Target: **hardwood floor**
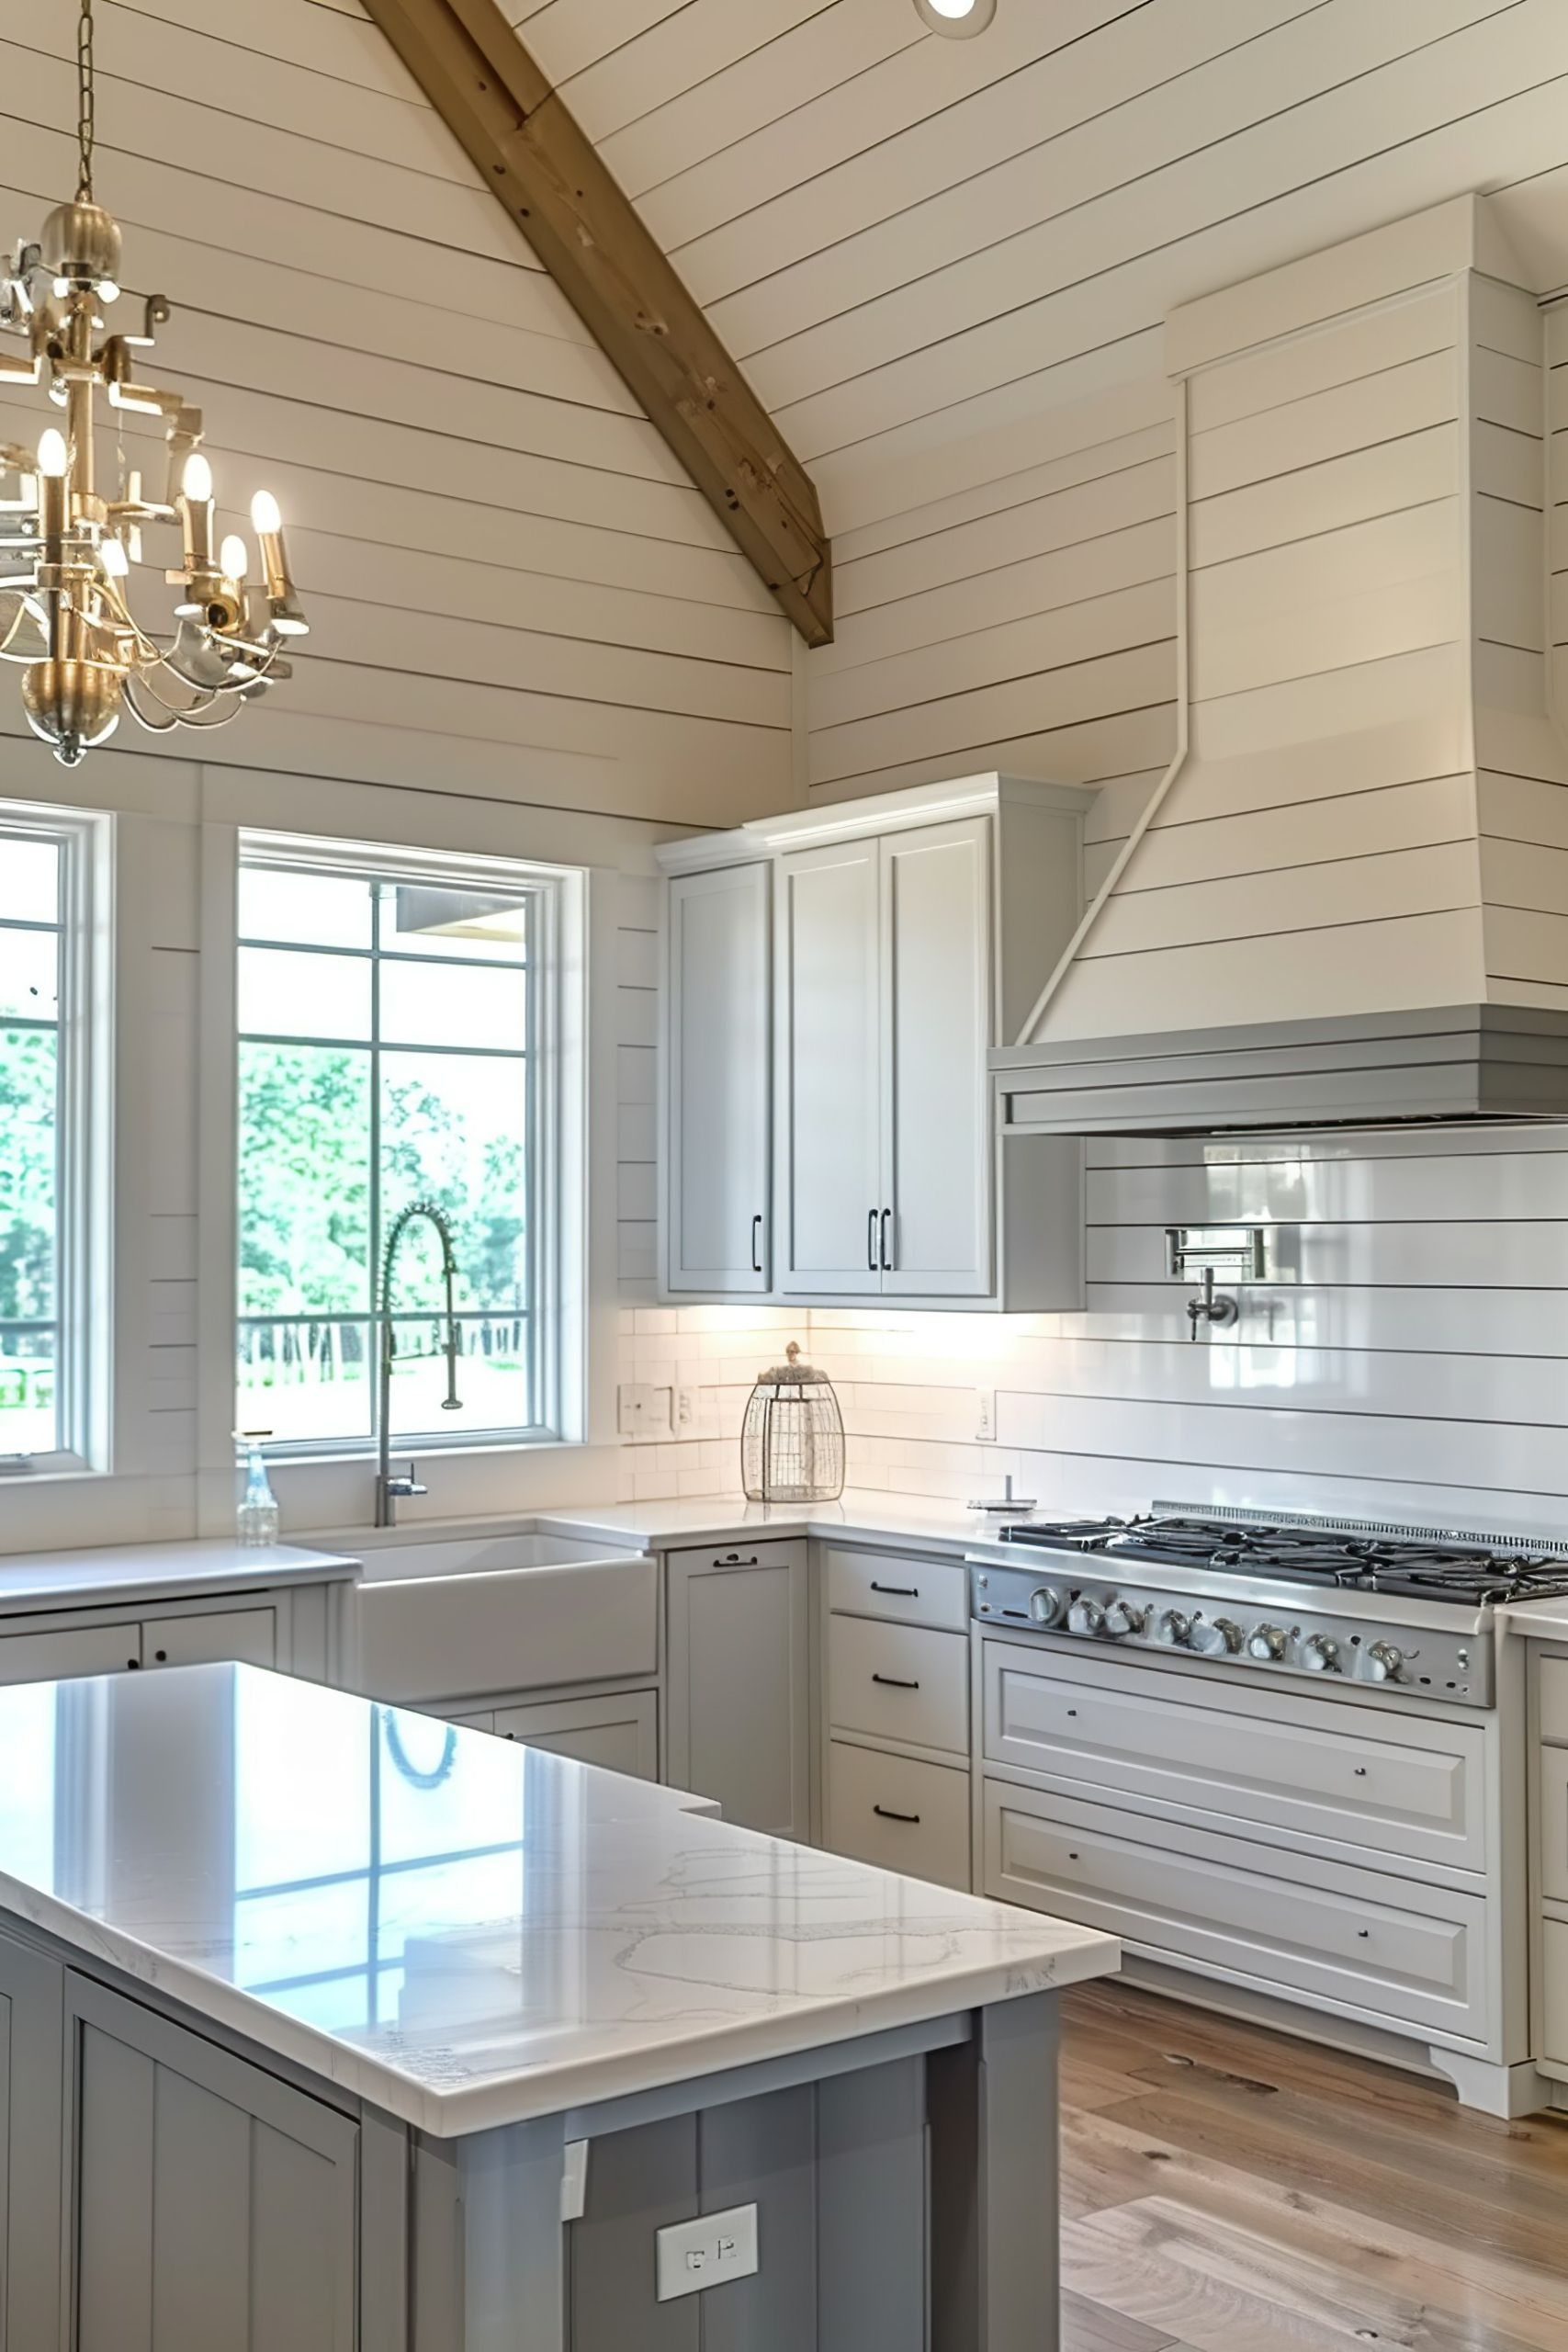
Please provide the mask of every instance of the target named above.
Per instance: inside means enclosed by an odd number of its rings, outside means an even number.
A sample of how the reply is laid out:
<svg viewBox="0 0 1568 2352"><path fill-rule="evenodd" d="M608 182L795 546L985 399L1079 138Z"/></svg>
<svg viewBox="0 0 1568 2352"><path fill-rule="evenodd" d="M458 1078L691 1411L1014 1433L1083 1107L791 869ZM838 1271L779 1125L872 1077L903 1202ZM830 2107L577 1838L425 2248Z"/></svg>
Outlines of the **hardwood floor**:
<svg viewBox="0 0 1568 2352"><path fill-rule="evenodd" d="M1063 2352L1341 2352L1370 2344L1390 2352L1564 2352L1568 2345L1568 2116L1501 2122L1463 2110L1440 2086L1109 1982L1067 1995L1063 2065Z"/></svg>

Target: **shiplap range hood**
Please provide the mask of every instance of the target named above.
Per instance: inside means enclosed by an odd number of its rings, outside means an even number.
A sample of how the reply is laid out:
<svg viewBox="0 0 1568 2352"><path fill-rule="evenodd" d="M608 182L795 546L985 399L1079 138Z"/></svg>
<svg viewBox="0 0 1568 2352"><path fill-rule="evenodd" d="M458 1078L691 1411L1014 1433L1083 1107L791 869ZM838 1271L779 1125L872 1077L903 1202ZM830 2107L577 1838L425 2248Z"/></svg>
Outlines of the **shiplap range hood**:
<svg viewBox="0 0 1568 2352"><path fill-rule="evenodd" d="M1568 762L1555 699L1563 660L1551 625L1568 561L1549 489L1554 424L1568 424L1568 311L1542 311L1485 199L1467 198L1188 306L1168 321L1168 360L1182 417L1179 753L1017 1045L992 1057L1010 1130L1125 1134L1395 1120L1568 1117Z"/></svg>

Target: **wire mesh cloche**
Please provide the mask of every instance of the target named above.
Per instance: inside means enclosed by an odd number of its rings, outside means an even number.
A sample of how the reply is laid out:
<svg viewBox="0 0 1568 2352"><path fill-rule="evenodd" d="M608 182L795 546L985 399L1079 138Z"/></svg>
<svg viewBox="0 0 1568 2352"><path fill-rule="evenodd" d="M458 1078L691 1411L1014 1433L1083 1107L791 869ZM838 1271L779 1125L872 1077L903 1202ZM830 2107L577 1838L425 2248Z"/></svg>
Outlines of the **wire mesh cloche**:
<svg viewBox="0 0 1568 2352"><path fill-rule="evenodd" d="M761 1373L747 1406L741 1442L743 1487L749 1500L769 1502L806 1502L835 1499L842 1493L845 1475L845 1443L842 1419L836 1395L825 1374L800 1361L800 1346L793 1340L786 1350L786 1363Z"/></svg>

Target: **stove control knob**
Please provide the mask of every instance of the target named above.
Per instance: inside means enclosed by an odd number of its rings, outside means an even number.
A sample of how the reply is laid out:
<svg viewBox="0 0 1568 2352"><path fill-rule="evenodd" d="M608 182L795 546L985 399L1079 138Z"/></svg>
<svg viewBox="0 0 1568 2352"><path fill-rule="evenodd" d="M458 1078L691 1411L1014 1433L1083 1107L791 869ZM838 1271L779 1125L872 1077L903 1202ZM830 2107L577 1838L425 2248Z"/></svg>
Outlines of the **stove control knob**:
<svg viewBox="0 0 1568 2352"><path fill-rule="evenodd" d="M1242 1636L1240 1628L1229 1619L1205 1620L1200 1616L1194 1619L1190 1635L1190 1646L1204 1656L1220 1657L1235 1655L1241 1647Z"/></svg>
<svg viewBox="0 0 1568 2352"><path fill-rule="evenodd" d="M1109 1604L1104 1612L1103 1630L1106 1635L1113 1639L1119 1639L1145 1630L1147 1621L1145 1613L1125 1601L1117 1599Z"/></svg>
<svg viewBox="0 0 1568 2352"><path fill-rule="evenodd" d="M1302 1662L1308 1670L1317 1672L1340 1671L1339 1645L1329 1637L1320 1634L1314 1634L1305 1641L1302 1649Z"/></svg>
<svg viewBox="0 0 1568 2352"><path fill-rule="evenodd" d="M1165 1611L1159 1621L1157 1630L1158 1638L1163 1644L1172 1646L1183 1646L1189 1644L1192 1632L1191 1621L1183 1613L1173 1609Z"/></svg>
<svg viewBox="0 0 1568 2352"><path fill-rule="evenodd" d="M1071 1603L1067 1617L1068 1629L1075 1634L1099 1636L1105 1631L1105 1612L1099 1604L1086 1598L1079 1597Z"/></svg>
<svg viewBox="0 0 1568 2352"><path fill-rule="evenodd" d="M1051 1587L1040 1587L1030 1595L1029 1610L1032 1619L1041 1625L1050 1625L1055 1623L1061 1612L1061 1601L1059 1594Z"/></svg>
<svg viewBox="0 0 1568 2352"><path fill-rule="evenodd" d="M1388 1641L1379 1641L1371 1645L1366 1652L1367 1670L1371 1679L1380 1681L1398 1681L1401 1678L1403 1653L1397 1646Z"/></svg>
<svg viewBox="0 0 1568 2352"><path fill-rule="evenodd" d="M1277 1662L1284 1657L1287 1646L1287 1636L1282 1629L1273 1624L1262 1623L1255 1628L1247 1642L1248 1654L1254 1658L1265 1662Z"/></svg>

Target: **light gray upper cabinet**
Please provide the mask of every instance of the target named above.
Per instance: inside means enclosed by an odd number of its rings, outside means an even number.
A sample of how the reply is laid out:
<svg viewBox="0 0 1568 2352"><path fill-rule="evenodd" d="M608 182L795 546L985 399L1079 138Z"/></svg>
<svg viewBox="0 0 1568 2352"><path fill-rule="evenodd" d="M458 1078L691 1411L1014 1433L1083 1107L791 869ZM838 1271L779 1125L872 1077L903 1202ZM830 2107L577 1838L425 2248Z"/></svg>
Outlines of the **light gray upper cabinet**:
<svg viewBox="0 0 1568 2352"><path fill-rule="evenodd" d="M809 1304L877 1295L931 1306L1067 1309L1082 1305L1082 1149L1075 1137L995 1137L988 1054L1021 1031L1082 910L1082 815L1092 796L1078 789L990 775L803 811L661 849L670 884L664 1266L667 1296L764 1296ZM754 1091L753 1040L772 1034L771 1099ZM754 926L771 891L772 967ZM771 1127L772 1200L757 1173Z"/></svg>
<svg viewBox="0 0 1568 2352"><path fill-rule="evenodd" d="M671 1294L764 1295L770 1287L772 1036L770 864L759 862L673 877L669 892L667 974L669 1000L664 1245L665 1285Z"/></svg>

